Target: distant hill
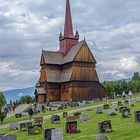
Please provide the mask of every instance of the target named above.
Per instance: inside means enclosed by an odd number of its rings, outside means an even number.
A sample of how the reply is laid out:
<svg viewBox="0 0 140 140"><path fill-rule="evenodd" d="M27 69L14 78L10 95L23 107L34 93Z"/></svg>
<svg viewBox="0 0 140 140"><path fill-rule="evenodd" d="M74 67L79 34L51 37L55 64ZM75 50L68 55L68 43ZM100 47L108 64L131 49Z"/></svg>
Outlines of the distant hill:
<svg viewBox="0 0 140 140"><path fill-rule="evenodd" d="M34 96L34 94L35 88L33 87L27 87L29 88L20 89L16 89L5 91L3 91L4 94L8 103L10 100L14 101L20 99L21 96L30 95L30 96Z"/></svg>

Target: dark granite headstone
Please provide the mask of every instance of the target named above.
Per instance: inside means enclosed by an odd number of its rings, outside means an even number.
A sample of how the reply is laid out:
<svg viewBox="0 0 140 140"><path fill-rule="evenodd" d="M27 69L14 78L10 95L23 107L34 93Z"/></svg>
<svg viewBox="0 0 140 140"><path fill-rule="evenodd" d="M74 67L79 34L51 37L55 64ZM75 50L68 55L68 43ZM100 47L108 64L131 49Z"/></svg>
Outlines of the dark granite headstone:
<svg viewBox="0 0 140 140"><path fill-rule="evenodd" d="M81 112L76 112L73 114L76 118L80 118L79 117L81 114Z"/></svg>
<svg viewBox="0 0 140 140"><path fill-rule="evenodd" d="M126 96L124 94L122 97L122 100L126 100Z"/></svg>
<svg viewBox="0 0 140 140"><path fill-rule="evenodd" d="M128 107L123 106L119 108L119 112L122 113L123 109L127 108Z"/></svg>
<svg viewBox="0 0 140 140"><path fill-rule="evenodd" d="M52 132L53 129L56 129L54 128L46 128L48 129L44 129L43 133L44 137L44 140L51 140Z"/></svg>
<svg viewBox="0 0 140 140"><path fill-rule="evenodd" d="M77 122L74 116L69 116L71 117L67 117L66 120L66 133L78 133L81 131L77 129Z"/></svg>
<svg viewBox="0 0 140 140"><path fill-rule="evenodd" d="M63 112L63 118L66 118L68 116L68 112Z"/></svg>
<svg viewBox="0 0 140 140"><path fill-rule="evenodd" d="M131 117L130 110L129 108L126 108L122 109L122 110L121 114L122 112L122 117L125 118L130 118Z"/></svg>
<svg viewBox="0 0 140 140"><path fill-rule="evenodd" d="M109 109L109 104L104 104L103 107L103 109Z"/></svg>
<svg viewBox="0 0 140 140"><path fill-rule="evenodd" d="M127 100L124 100L124 104L127 105L129 104L129 100L125 99Z"/></svg>
<svg viewBox="0 0 140 140"><path fill-rule="evenodd" d="M135 123L136 122L140 122L140 110L138 110L134 112Z"/></svg>
<svg viewBox="0 0 140 140"><path fill-rule="evenodd" d="M42 131L42 124L35 124L37 125L32 125L28 126L28 134L31 135L36 134L40 134Z"/></svg>
<svg viewBox="0 0 140 140"><path fill-rule="evenodd" d="M99 129L99 133L108 133L112 132L112 130L111 121L109 120L105 120L107 121L101 121L98 123Z"/></svg>
<svg viewBox="0 0 140 140"><path fill-rule="evenodd" d="M122 101L118 101L118 106L122 106L122 104L123 106Z"/></svg>
<svg viewBox="0 0 140 140"><path fill-rule="evenodd" d="M16 112L15 117L18 118L22 117L22 114L21 113L17 113Z"/></svg>
<svg viewBox="0 0 140 140"><path fill-rule="evenodd" d="M20 131L27 131L28 127L28 126L32 125L32 122L30 121L28 122L26 122L20 123Z"/></svg>
<svg viewBox="0 0 140 140"><path fill-rule="evenodd" d="M60 116L56 115L52 115L51 120L52 123L55 124L59 124L60 122Z"/></svg>

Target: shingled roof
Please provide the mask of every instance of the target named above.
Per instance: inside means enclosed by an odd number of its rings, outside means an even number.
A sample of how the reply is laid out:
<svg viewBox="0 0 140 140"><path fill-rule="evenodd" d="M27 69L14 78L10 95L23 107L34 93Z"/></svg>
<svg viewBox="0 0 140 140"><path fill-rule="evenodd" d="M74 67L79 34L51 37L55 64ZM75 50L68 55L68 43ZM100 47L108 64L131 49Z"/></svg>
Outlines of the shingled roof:
<svg viewBox="0 0 140 140"><path fill-rule="evenodd" d="M46 75L47 77L46 76L47 82L51 82L58 83L70 81L70 80L72 73L72 68L69 68L61 71L59 70L46 70Z"/></svg>
<svg viewBox="0 0 140 140"><path fill-rule="evenodd" d="M46 64L55 64L59 65L64 64L70 62L72 62L74 59L76 55L82 46L85 41L84 39L83 41L81 41L72 47L66 56L64 56L62 52L58 51L54 52L50 51L47 51L43 50L42 54L44 58Z"/></svg>
<svg viewBox="0 0 140 140"><path fill-rule="evenodd" d="M57 52L47 51L43 50L42 54L44 58L46 64L56 64L60 65L62 61L63 57L63 53L58 51Z"/></svg>
<svg viewBox="0 0 140 140"><path fill-rule="evenodd" d="M36 90L37 94L46 94L46 92L44 88L42 87L37 87Z"/></svg>

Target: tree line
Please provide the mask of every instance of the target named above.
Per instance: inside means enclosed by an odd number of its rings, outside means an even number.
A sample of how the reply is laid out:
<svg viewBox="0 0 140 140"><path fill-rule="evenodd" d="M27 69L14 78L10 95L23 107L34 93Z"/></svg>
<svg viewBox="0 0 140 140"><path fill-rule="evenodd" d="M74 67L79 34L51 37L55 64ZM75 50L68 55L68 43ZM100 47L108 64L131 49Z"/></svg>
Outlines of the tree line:
<svg viewBox="0 0 140 140"><path fill-rule="evenodd" d="M127 81L126 80L112 81L107 81L103 82L103 84L107 92L107 96L111 97L115 95L113 94L118 95L116 94L122 95L123 92L125 92L125 94L128 94L129 92L130 91L135 94L135 93L139 93L140 91L140 76L138 72L135 72L131 80Z"/></svg>

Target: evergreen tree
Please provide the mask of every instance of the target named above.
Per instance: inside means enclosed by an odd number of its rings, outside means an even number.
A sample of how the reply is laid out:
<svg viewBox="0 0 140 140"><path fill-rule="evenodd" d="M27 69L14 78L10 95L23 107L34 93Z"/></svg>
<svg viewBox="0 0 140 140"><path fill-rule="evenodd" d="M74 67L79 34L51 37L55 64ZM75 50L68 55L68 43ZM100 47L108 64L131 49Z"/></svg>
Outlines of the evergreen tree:
<svg viewBox="0 0 140 140"><path fill-rule="evenodd" d="M133 81L140 81L140 79L139 72L134 72L134 74L132 78Z"/></svg>

